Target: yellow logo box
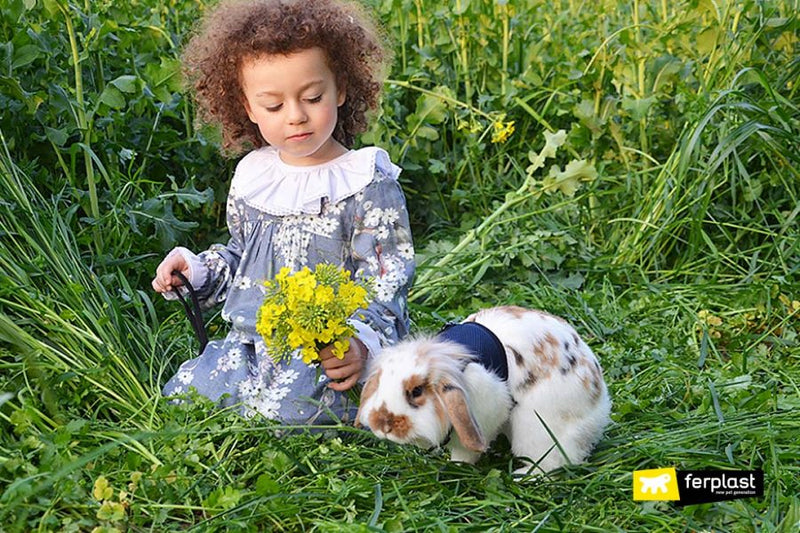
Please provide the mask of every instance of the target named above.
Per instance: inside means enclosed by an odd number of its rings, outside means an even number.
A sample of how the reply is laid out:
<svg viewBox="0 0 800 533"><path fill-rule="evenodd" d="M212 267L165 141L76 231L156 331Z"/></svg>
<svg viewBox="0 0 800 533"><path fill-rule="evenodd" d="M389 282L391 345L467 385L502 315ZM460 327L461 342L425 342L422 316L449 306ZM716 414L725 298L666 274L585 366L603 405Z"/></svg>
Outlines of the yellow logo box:
<svg viewBox="0 0 800 533"><path fill-rule="evenodd" d="M657 469L634 471L633 476L633 501L676 501L680 500L678 488L677 476L675 468L662 468Z"/></svg>

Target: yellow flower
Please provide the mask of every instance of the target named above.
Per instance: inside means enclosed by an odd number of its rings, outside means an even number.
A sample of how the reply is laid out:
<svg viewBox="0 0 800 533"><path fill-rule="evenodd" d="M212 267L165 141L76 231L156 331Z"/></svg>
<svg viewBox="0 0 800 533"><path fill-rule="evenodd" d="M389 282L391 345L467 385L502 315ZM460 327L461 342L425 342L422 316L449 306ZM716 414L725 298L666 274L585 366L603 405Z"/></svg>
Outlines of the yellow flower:
<svg viewBox="0 0 800 533"><path fill-rule="evenodd" d="M515 129L514 125L514 121L504 122L502 120L498 120L493 123L492 143L504 143L513 133Z"/></svg>
<svg viewBox="0 0 800 533"><path fill-rule="evenodd" d="M711 326L715 326L716 327L721 326L723 322L721 318L712 314L707 310L702 310L698 312L698 317L703 322Z"/></svg>
<svg viewBox="0 0 800 533"><path fill-rule="evenodd" d="M265 299L258 312L256 330L263 338L268 351L276 361L287 360L297 351L307 364L318 360L319 349L332 344L334 354L341 359L349 347L348 338L356 332L347 321L350 316L369 305L370 296L363 282L352 281L350 272L329 264L319 264L314 272L306 267L295 273L284 267L272 281L265 282Z"/></svg>
<svg viewBox="0 0 800 533"><path fill-rule="evenodd" d="M333 355L340 359L343 359L345 354L349 348L350 343L348 338L338 340L334 342L333 351Z"/></svg>

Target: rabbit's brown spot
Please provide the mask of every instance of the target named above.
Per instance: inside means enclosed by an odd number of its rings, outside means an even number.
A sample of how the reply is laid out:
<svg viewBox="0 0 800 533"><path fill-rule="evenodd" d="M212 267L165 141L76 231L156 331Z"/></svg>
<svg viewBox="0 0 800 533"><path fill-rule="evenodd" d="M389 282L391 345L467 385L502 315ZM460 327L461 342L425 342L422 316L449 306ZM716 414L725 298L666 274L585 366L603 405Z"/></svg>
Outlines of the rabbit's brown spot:
<svg viewBox="0 0 800 533"><path fill-rule="evenodd" d="M599 364L595 358L583 357L578 361L579 370L579 374L581 378L581 382L584 388L589 394L591 400L595 403L601 399L603 388L603 379L601 370Z"/></svg>
<svg viewBox="0 0 800 533"><path fill-rule="evenodd" d="M596 402L600 399L604 385L602 371L599 364L595 358L594 365L591 366L592 384L591 394L592 400Z"/></svg>
<svg viewBox="0 0 800 533"><path fill-rule="evenodd" d="M358 409L355 418L354 426L361 427L361 422L362 408L377 390L382 370L383 369L379 369L369 376L362 390Z"/></svg>
<svg viewBox="0 0 800 533"><path fill-rule="evenodd" d="M559 366L560 343L552 333L548 332L540 342L534 346L533 350L539 367L543 369L552 370Z"/></svg>
<svg viewBox="0 0 800 533"><path fill-rule="evenodd" d="M404 380L402 384L407 402L414 408L418 408L425 403L428 397L426 393L429 389L427 381L422 375L415 374Z"/></svg>
<svg viewBox="0 0 800 533"><path fill-rule="evenodd" d="M447 414L444 406L440 398L435 396L433 404L434 406L434 412L440 425L440 426L444 427L447 423Z"/></svg>
<svg viewBox="0 0 800 533"><path fill-rule="evenodd" d="M376 372L369 377L362 391L360 403L363 404L377 391L382 369L378 369Z"/></svg>
<svg viewBox="0 0 800 533"><path fill-rule="evenodd" d="M520 367L525 367L525 361L522 355L517 350L512 347L508 345L504 345L505 350L513 355L516 364Z"/></svg>
<svg viewBox="0 0 800 533"><path fill-rule="evenodd" d="M566 364L560 368L561 375L566 375L570 370L574 369L575 366L578 360L574 354L568 352L566 356Z"/></svg>
<svg viewBox="0 0 800 533"><path fill-rule="evenodd" d="M535 386L539 378L539 376L533 371L529 370L526 375L525 380L520 383L518 387L519 390L525 390L534 386Z"/></svg>
<svg viewBox="0 0 800 533"><path fill-rule="evenodd" d="M411 426L407 415L396 415L388 410L385 402L380 408L371 412L369 418L370 429L375 432L381 432L385 434L391 434L401 439L407 436Z"/></svg>
<svg viewBox="0 0 800 533"><path fill-rule="evenodd" d="M525 315L531 312L531 311L525 308L517 306L502 306L498 308L498 309L511 315L515 318L521 318Z"/></svg>

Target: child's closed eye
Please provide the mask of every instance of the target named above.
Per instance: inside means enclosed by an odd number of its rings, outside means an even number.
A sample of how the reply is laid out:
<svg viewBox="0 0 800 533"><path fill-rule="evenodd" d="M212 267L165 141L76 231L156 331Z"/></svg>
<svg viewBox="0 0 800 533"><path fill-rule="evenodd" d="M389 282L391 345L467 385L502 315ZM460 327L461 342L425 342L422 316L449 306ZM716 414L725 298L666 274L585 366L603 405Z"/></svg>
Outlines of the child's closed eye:
<svg viewBox="0 0 800 533"><path fill-rule="evenodd" d="M308 98L306 98L306 101L309 103L318 103L320 102L322 98L322 94L312 97Z"/></svg>

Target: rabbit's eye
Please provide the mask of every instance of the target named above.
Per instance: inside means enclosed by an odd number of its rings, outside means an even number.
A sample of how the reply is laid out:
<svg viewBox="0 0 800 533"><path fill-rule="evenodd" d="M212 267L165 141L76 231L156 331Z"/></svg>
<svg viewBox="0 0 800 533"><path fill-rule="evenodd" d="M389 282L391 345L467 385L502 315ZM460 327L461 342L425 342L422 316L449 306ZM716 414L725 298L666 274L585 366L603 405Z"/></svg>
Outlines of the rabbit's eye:
<svg viewBox="0 0 800 533"><path fill-rule="evenodd" d="M420 397L423 393L425 388L421 385L413 388L410 392L410 397L412 398L416 398Z"/></svg>

